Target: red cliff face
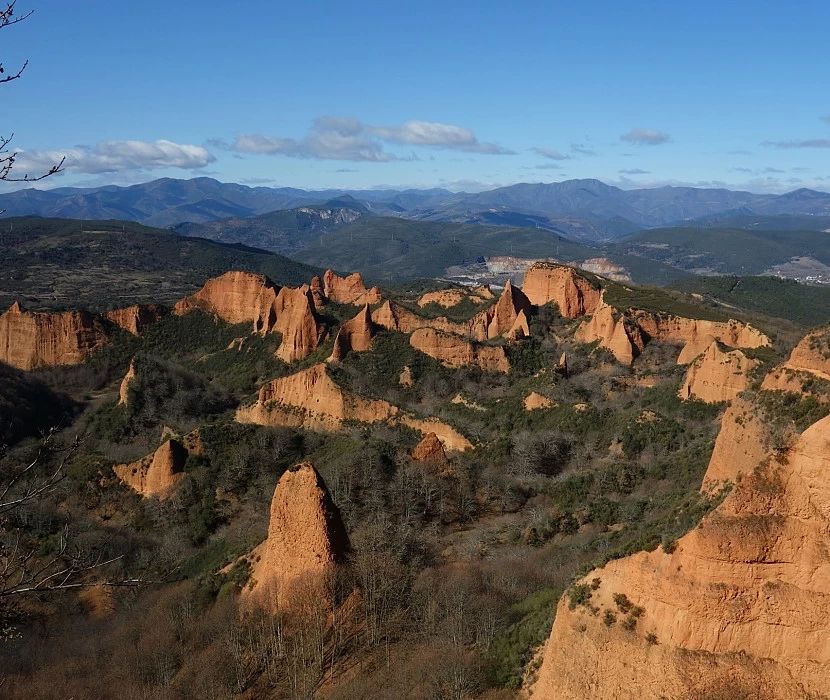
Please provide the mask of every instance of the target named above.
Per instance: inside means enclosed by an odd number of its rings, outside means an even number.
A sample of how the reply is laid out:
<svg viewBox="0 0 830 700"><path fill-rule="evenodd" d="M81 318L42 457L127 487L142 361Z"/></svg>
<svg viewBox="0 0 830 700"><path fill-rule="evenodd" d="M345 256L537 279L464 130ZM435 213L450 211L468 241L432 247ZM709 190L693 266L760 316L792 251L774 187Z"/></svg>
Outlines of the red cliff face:
<svg viewBox="0 0 830 700"><path fill-rule="evenodd" d="M379 303L381 299L380 290L376 287L367 289L360 273L354 273L344 278L338 276L330 269L325 272L323 279L323 290L326 298L336 303L360 306Z"/></svg>
<svg viewBox="0 0 830 700"><path fill-rule="evenodd" d="M548 263L538 263L527 269L522 287L523 291L532 304L539 306L552 302L556 303L562 316L572 318L593 314L599 305L601 293L592 283L572 268Z"/></svg>
<svg viewBox="0 0 830 700"><path fill-rule="evenodd" d="M355 317L342 325L335 338L333 351L327 361L336 362L341 361L345 355L352 351L361 352L369 350L375 333L375 327L367 304Z"/></svg>
<svg viewBox="0 0 830 700"><path fill-rule="evenodd" d="M524 317L524 327L527 328L527 315L531 310L531 304L521 289L513 286L509 280L505 286L504 290L497 303L474 317L470 324L469 334L473 339L478 340L494 339L523 327L521 321L516 325L520 317Z"/></svg>
<svg viewBox="0 0 830 700"><path fill-rule="evenodd" d="M749 697L773 700L820 697L830 686L830 549L830 416L814 424L797 439L786 454L767 459L759 469L753 466L757 453L748 456L743 476L722 502L700 525L681 538L670 554L661 549L616 560L587 575L590 606L600 611L595 615L585 605L569 605L567 595L560 603L533 693L533 698L572 700L587 698L664 698ZM743 413L730 416L731 423L742 431ZM616 623L605 625L606 610L616 615ZM621 609L620 599L628 610L637 605L638 617Z"/></svg>
<svg viewBox="0 0 830 700"><path fill-rule="evenodd" d="M306 463L284 472L277 485L271 502L268 538L256 549L250 584L243 591L244 602L274 612L305 606L304 597L313 594L315 604L321 605L323 609L331 610L333 603L327 580L337 566L344 563L350 547L348 537L339 512L318 472L311 464Z"/></svg>
<svg viewBox="0 0 830 700"><path fill-rule="evenodd" d="M631 318L603 302L594 312L591 318L580 325L575 334L575 339L580 342L587 343L598 341L600 346L610 351L621 364L630 365L646 345L638 326Z"/></svg>
<svg viewBox="0 0 830 700"><path fill-rule="evenodd" d="M161 316L161 309L153 304L148 305L135 305L128 307L107 312L104 315L108 320L125 330L135 335L140 335L144 331L146 327L160 320Z"/></svg>
<svg viewBox="0 0 830 700"><path fill-rule="evenodd" d="M16 301L0 318L0 361L24 370L47 366L79 364L93 351L105 342L105 335L92 316L84 311L73 311L62 313L25 312Z"/></svg>
<svg viewBox="0 0 830 700"><path fill-rule="evenodd" d="M276 353L277 357L289 363L297 359L303 359L315 351L325 337L325 330L318 320L314 308L312 293L308 290L283 287L278 294L273 306L276 313L276 321L272 329L282 333L282 342Z"/></svg>
<svg viewBox="0 0 830 700"><path fill-rule="evenodd" d="M217 278L208 280L199 292L176 303L174 313L182 315L196 309L212 314L232 324L248 322L252 323L254 332L265 333L272 330L276 320L273 307L277 297L277 286L263 275L237 271L231 271Z"/></svg>
<svg viewBox="0 0 830 700"><path fill-rule="evenodd" d="M760 361L746 357L740 350L726 351L717 341L713 341L709 348L689 366L684 383L679 392L681 399L695 398L708 403L713 403L733 400L750 386L752 370L759 365Z"/></svg>
<svg viewBox="0 0 830 700"><path fill-rule="evenodd" d="M447 367L479 366L483 371L506 372L511 368L503 346L490 346L474 344L458 336L429 328L421 328L410 335L410 343L413 347L438 360Z"/></svg>
<svg viewBox="0 0 830 700"><path fill-rule="evenodd" d="M437 476L444 478L448 478L453 476L454 472L448 460L442 444L436 433L431 432L416 446L411 455L414 461L421 464L430 472Z"/></svg>
<svg viewBox="0 0 830 700"><path fill-rule="evenodd" d="M184 467L190 452L197 453L201 452L201 443L197 432L185 437L185 443L172 439L167 440L152 454L134 463L115 466L113 470L118 478L128 486L143 496L148 497L155 496L162 500L168 497L185 476Z"/></svg>

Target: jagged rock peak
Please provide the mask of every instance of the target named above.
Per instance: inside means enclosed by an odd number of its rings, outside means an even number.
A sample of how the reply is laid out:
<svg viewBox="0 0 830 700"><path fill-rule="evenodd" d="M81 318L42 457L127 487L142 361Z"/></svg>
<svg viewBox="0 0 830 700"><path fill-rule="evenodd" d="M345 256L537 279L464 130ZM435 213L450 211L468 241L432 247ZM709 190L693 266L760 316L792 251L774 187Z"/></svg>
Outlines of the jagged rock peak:
<svg viewBox="0 0 830 700"><path fill-rule="evenodd" d="M572 318L592 314L600 304L601 290L573 268L549 263L536 263L526 271L522 287L523 291L532 304L539 306L552 302L556 303L562 316Z"/></svg>
<svg viewBox="0 0 830 700"><path fill-rule="evenodd" d="M353 273L344 278L338 276L329 268L324 274L323 281L323 291L326 298L336 303L357 305L374 304L381 302L381 294L379 288L375 287L367 289L360 273Z"/></svg>
<svg viewBox="0 0 830 700"><path fill-rule="evenodd" d="M760 364L759 360L749 358L739 350L728 351L717 341L713 341L704 353L689 366L683 386L679 390L680 397L684 399L695 398L708 403L714 403L732 400L749 387L751 382L750 372Z"/></svg>
<svg viewBox="0 0 830 700"><path fill-rule="evenodd" d="M284 609L303 604L298 598L310 593L323 598L324 607L332 608L325 579L335 566L345 563L350 551L349 539L338 509L334 503L319 472L309 463L303 463L286 471L279 480L271 500L268 538L256 550L260 558L252 567L251 585L244 591L249 601L270 609Z"/></svg>

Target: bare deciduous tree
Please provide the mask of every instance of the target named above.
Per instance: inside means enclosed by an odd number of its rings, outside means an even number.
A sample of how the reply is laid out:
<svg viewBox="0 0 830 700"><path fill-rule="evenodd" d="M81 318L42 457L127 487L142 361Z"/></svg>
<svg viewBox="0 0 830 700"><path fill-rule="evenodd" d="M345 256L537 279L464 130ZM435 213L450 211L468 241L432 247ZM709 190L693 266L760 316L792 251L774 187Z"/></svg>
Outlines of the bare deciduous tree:
<svg viewBox="0 0 830 700"><path fill-rule="evenodd" d="M55 174L62 170L65 158L50 168L47 172L32 176L25 172L21 177L17 177L12 173L19 151L9 148L15 133L11 133L7 136L0 135L0 181L19 182L35 182ZM0 4L0 31L28 19L32 14L33 10L21 15L16 14L16 0L6 0L5 4ZM28 59L15 70L8 72L0 59L0 84L8 83L19 79L28 66Z"/></svg>

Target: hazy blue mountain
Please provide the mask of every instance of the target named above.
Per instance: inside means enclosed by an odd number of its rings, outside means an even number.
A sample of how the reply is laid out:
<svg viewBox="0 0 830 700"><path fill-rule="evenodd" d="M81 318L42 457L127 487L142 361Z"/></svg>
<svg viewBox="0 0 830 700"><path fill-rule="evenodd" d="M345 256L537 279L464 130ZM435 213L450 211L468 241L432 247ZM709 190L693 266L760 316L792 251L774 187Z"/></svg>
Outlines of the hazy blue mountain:
<svg viewBox="0 0 830 700"><path fill-rule="evenodd" d="M154 226L168 226L184 222L201 223L220 219L249 217L310 204L321 204L343 195L349 195L375 215L420 219L503 224L512 218L514 224L552 228L585 240L587 227L570 233L564 221L601 222L626 220L636 227L657 227L719 214L802 215L830 216L830 194L803 189L782 195L763 195L723 189L680 187L626 190L591 179L535 184L522 183L479 193L454 193L438 188L423 190L341 190L307 191L295 188L250 187L201 177L188 180L166 178L128 187L66 188L44 191L29 189L0 195L0 208L6 216L23 215L58 216L82 219L127 219ZM605 240L621 230L611 225L594 240Z"/></svg>

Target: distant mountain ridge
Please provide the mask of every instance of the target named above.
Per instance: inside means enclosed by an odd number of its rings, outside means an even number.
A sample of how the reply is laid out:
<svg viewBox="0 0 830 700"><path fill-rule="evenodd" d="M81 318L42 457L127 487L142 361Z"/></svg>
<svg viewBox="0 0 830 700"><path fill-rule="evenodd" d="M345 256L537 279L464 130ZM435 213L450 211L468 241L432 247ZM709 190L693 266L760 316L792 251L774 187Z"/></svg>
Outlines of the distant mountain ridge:
<svg viewBox="0 0 830 700"><path fill-rule="evenodd" d="M624 220L639 228L663 226L720 214L830 216L830 193L801 189L781 195L766 195L720 188L668 187L626 190L592 179L536 184L522 183L478 193L455 193L439 188L423 190L334 190L310 191L294 188L251 187L202 177L186 180L166 178L127 187L27 189L0 195L0 209L8 216L32 215L86 219L126 219L153 226L170 226L186 222L201 223L230 218L245 218L306 205L322 204L346 195L371 214L462 223L490 223L487 218L498 219L492 223L516 223L525 218L527 225L539 225L569 232L561 220L595 221ZM617 234L612 227L597 232L597 241L631 234L626 225ZM543 221L534 223L533 217L543 217Z"/></svg>

